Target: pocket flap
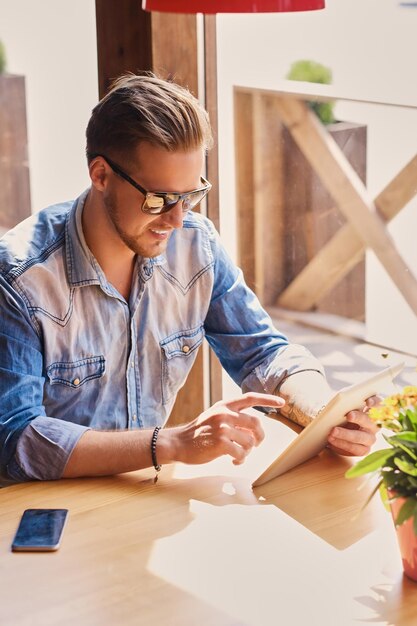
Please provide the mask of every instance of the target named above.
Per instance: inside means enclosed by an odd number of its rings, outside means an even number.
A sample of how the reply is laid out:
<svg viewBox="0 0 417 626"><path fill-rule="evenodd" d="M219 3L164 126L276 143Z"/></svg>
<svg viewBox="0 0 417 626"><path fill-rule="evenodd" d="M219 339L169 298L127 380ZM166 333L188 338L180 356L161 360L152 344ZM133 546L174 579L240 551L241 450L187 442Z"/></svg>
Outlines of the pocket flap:
<svg viewBox="0 0 417 626"><path fill-rule="evenodd" d="M170 359L174 357L181 356L186 357L194 352L202 343L204 336L204 328L201 326L196 329L192 329L187 331L181 331L167 338L160 342L160 346L164 352L167 359Z"/></svg>
<svg viewBox="0 0 417 626"><path fill-rule="evenodd" d="M71 362L56 362L47 367L46 371L50 384L64 384L76 388L80 386L89 380L101 377L105 371L105 360L104 356L95 356Z"/></svg>

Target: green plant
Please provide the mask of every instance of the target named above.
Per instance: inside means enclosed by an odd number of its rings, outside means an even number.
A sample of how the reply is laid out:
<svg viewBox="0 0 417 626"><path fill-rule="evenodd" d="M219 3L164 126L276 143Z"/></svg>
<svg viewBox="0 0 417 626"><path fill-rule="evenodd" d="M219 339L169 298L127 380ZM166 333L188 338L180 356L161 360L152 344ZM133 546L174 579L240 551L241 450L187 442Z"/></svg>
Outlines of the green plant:
<svg viewBox="0 0 417 626"><path fill-rule="evenodd" d="M389 447L371 453L358 462L346 472L346 477L351 478L372 472L379 475L378 483L368 499L368 502L378 489L387 508L391 500L404 497L404 503L401 507L395 520L396 527L400 525L413 516L414 531L417 535L417 387L413 386L404 387L402 392L390 396L384 399L379 407L372 408L369 412L370 417L380 426L392 431L393 435L383 435Z"/></svg>
<svg viewBox="0 0 417 626"><path fill-rule="evenodd" d="M6 57L4 44L0 41L0 74L1 74L5 71L6 63Z"/></svg>
<svg viewBox="0 0 417 626"><path fill-rule="evenodd" d="M332 73L330 69L319 63L309 60L299 60L292 64L286 78L290 80L301 81L325 84L332 84ZM319 118L323 124L329 124L335 122L334 111L334 102L326 102L308 101L309 105Z"/></svg>

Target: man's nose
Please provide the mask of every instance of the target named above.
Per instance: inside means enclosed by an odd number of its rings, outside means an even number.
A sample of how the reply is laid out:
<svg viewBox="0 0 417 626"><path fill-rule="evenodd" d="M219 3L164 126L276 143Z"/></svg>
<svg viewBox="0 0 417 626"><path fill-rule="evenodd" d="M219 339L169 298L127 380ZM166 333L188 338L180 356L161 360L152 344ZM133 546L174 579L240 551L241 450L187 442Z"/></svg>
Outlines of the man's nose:
<svg viewBox="0 0 417 626"><path fill-rule="evenodd" d="M165 214L165 220L171 227L176 228L182 228L183 224L184 215L183 208L183 202L179 201L170 211Z"/></svg>

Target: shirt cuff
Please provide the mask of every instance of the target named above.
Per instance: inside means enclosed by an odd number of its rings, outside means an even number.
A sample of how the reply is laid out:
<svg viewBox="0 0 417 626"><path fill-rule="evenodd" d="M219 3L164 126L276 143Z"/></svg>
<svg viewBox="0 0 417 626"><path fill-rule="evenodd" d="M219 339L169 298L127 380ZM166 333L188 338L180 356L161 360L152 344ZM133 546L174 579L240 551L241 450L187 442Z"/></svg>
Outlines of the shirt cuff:
<svg viewBox="0 0 417 626"><path fill-rule="evenodd" d="M265 360L246 377L242 384L242 391L256 391L270 394L277 393L284 382L294 374L309 371L320 374L324 378L324 369L320 362L303 346L296 344L291 344L282 348L270 358Z"/></svg>
<svg viewBox="0 0 417 626"><path fill-rule="evenodd" d="M318 372L314 371L302 371L285 378L275 392L286 400L286 405L279 410L283 416L304 427L308 425L320 412L332 397L333 393L325 377Z"/></svg>
<svg viewBox="0 0 417 626"><path fill-rule="evenodd" d="M90 428L62 420L40 416L32 421L24 430L18 441L15 458L9 465L8 472L10 478L18 481L27 480L53 480L61 478L70 456L80 437Z"/></svg>

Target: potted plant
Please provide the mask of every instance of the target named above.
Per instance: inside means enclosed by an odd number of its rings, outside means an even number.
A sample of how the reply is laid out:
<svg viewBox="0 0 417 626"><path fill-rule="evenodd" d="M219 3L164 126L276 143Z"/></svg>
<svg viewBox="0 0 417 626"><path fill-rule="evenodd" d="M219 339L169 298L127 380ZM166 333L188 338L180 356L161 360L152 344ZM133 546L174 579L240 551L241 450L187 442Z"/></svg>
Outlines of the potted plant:
<svg viewBox="0 0 417 626"><path fill-rule="evenodd" d="M332 73L331 69L317 62L310 60L298 60L292 64L286 78L290 80L309 82L324 84L332 84ZM325 125L334 123L336 121L334 115L334 102L328 102L308 101L309 105L321 121Z"/></svg>
<svg viewBox="0 0 417 626"><path fill-rule="evenodd" d="M399 393L386 397L379 407L370 408L369 416L381 427L388 429L391 433L383 435L389 447L371 453L359 461L346 472L347 479L374 472L378 477L378 483L368 499L368 502L378 490L385 505L391 510L396 529L404 570L407 576L417 582L417 386L407 386Z"/></svg>
<svg viewBox="0 0 417 626"><path fill-rule="evenodd" d="M4 45L0 39L0 74L4 73L6 66L6 57Z"/></svg>

